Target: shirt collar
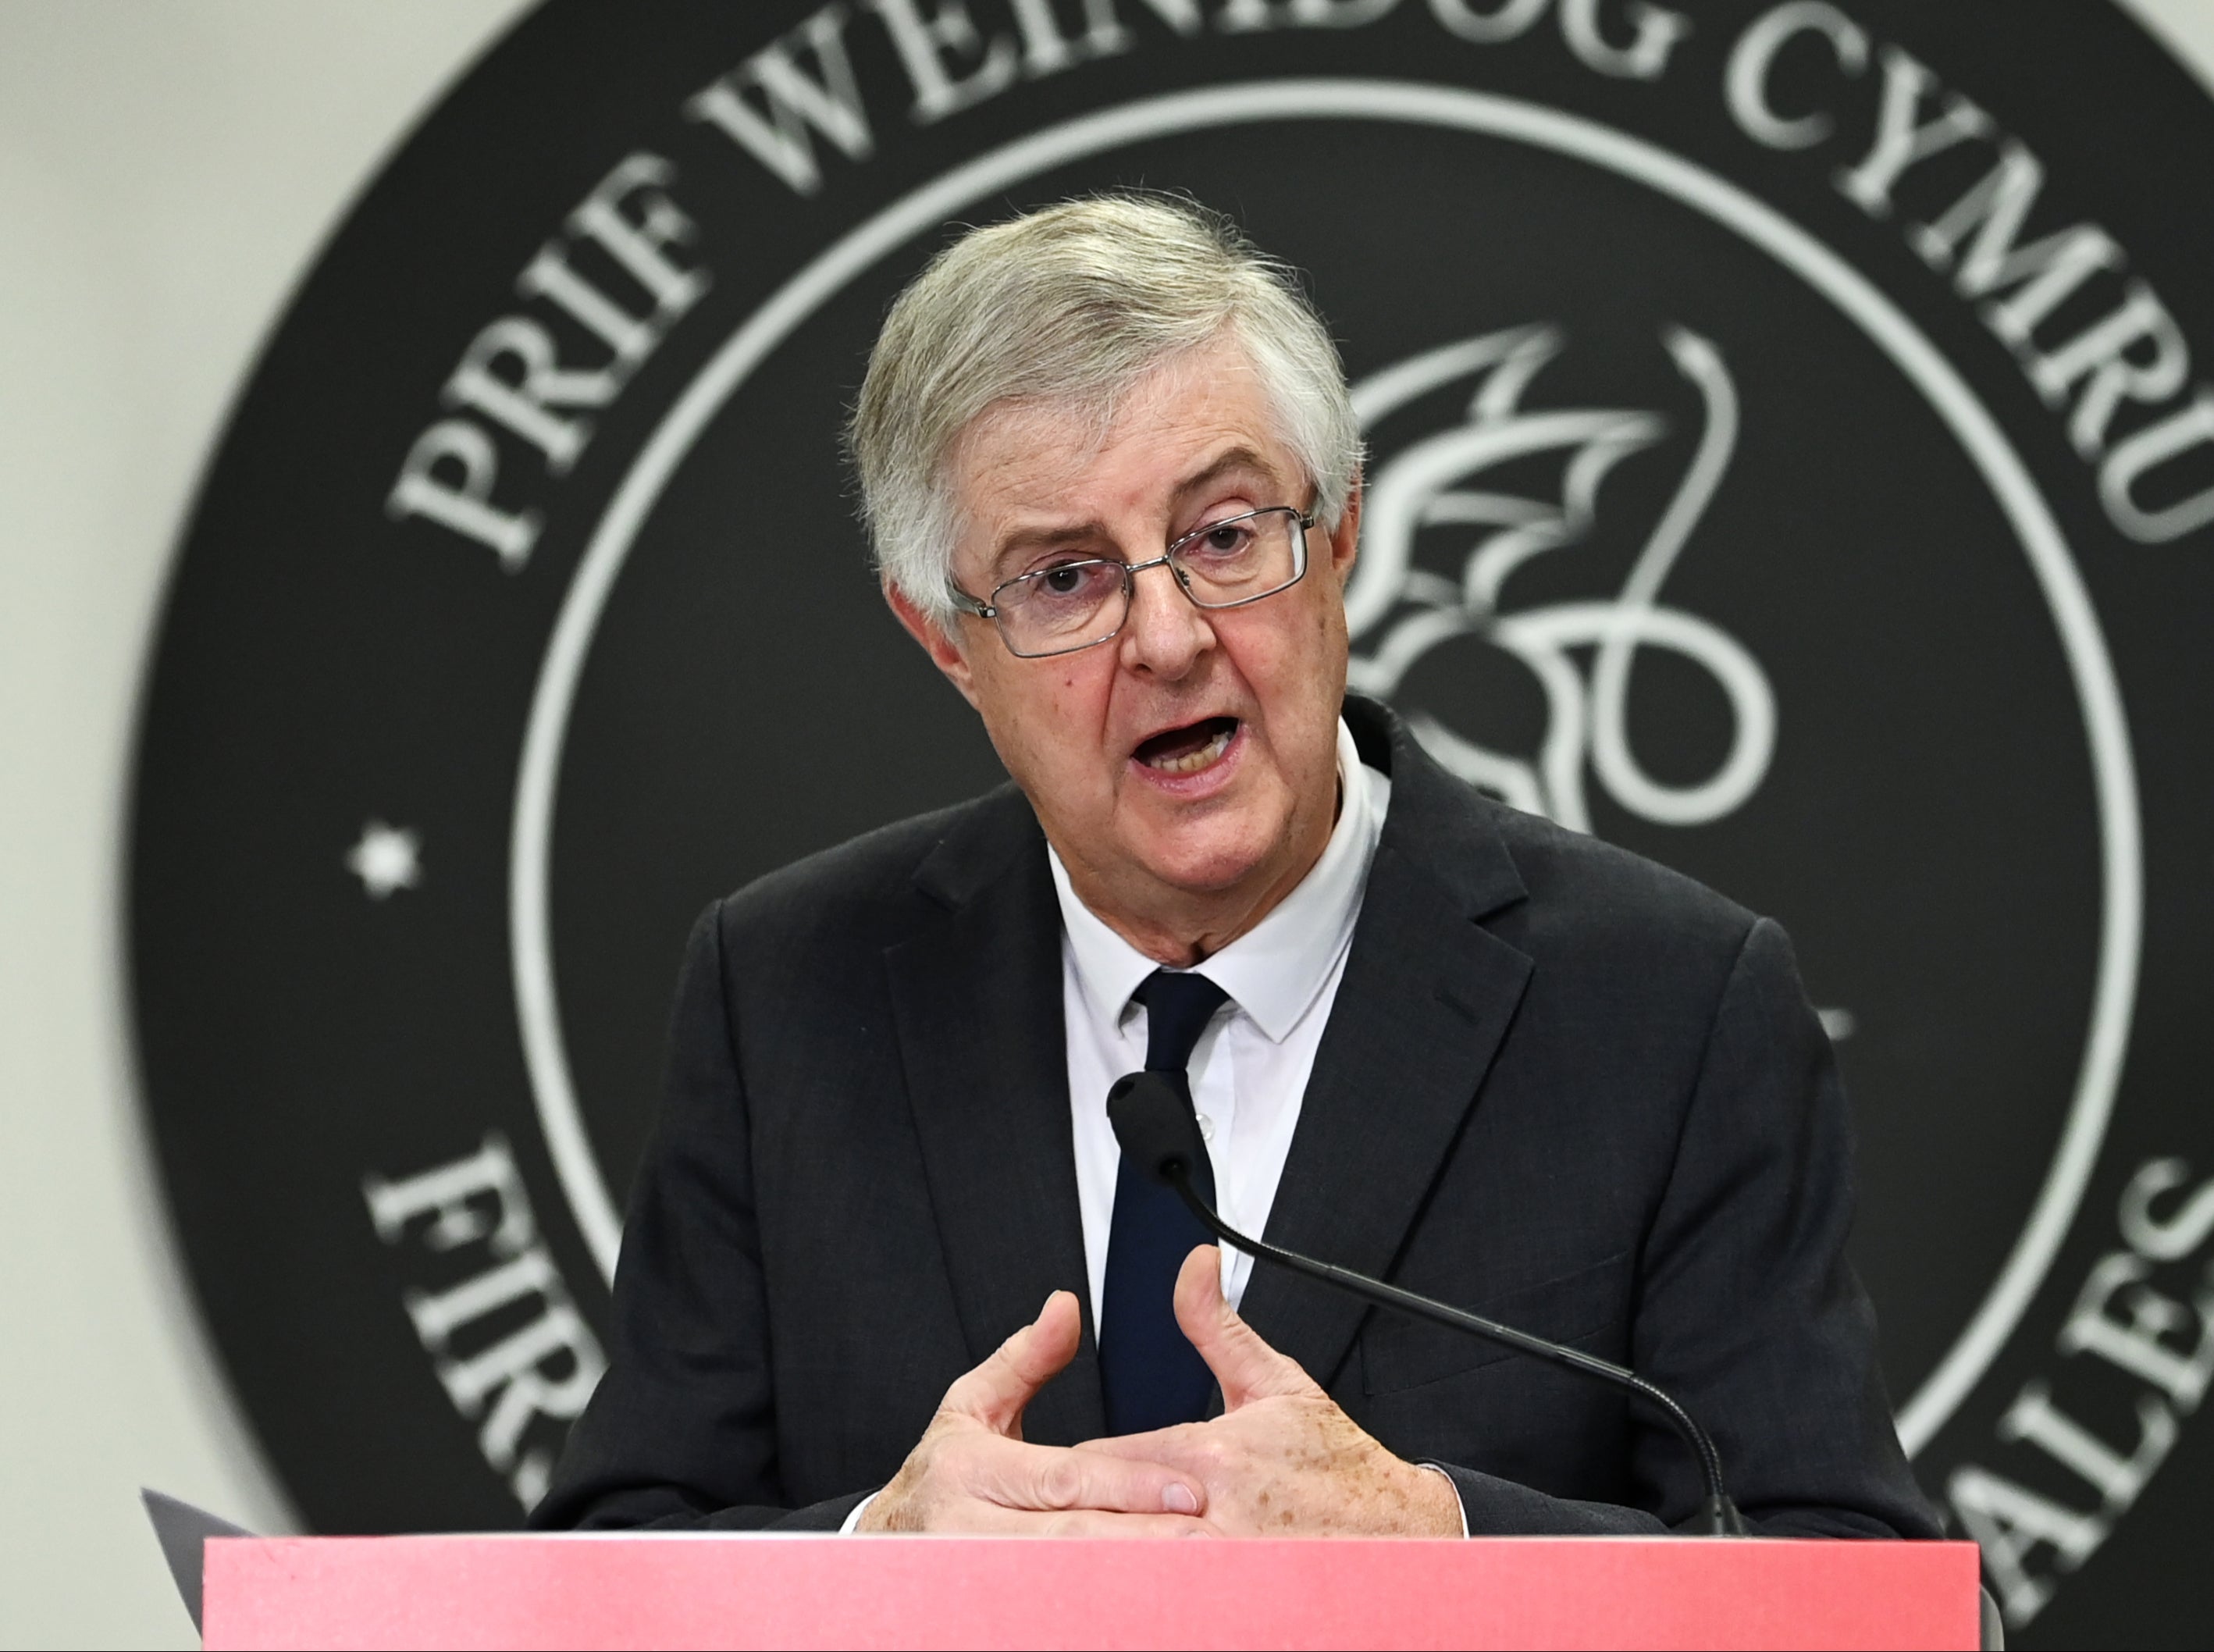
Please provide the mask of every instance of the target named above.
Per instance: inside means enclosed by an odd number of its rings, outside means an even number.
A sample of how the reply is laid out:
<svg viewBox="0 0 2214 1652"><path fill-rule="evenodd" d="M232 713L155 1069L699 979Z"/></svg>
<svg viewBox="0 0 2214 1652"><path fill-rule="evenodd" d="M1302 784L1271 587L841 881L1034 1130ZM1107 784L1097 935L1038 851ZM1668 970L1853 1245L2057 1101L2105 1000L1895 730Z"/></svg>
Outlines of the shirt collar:
<svg viewBox="0 0 2214 1652"><path fill-rule="evenodd" d="M1314 1003L1349 942L1389 800L1389 778L1362 765L1350 732L1341 719L1336 740L1339 816L1323 855L1304 879L1253 929L1207 960L1198 971L1220 986L1272 1043L1284 1039ZM1118 935L1078 899L1059 855L1049 846L1049 865L1071 955L1086 996L1104 1025L1118 1024L1136 988L1159 966Z"/></svg>

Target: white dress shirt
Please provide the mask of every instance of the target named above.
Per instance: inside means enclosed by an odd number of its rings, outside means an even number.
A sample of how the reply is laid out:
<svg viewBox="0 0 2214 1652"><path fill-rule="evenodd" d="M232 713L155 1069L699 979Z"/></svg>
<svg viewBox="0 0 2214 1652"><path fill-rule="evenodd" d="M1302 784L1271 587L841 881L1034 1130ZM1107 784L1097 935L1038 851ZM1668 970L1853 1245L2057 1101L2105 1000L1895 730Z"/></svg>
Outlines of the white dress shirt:
<svg viewBox="0 0 2214 1652"><path fill-rule="evenodd" d="M1196 968L1228 994L1196 1044L1188 1069L1194 1104L1214 1167L1218 1209L1228 1226L1254 1236L1264 1233L1320 1042L1338 990L1390 798L1390 777L1361 763L1350 731L1341 719L1337 734L1338 818L1322 857L1299 885L1254 928ZM1095 1332L1098 1326L1120 1153L1104 1105L1115 1079L1143 1067L1147 1041L1147 1011L1131 994L1159 966L1129 945L1077 898L1061 859L1049 848L1049 863L1063 919L1064 1023L1078 1187ZM1221 1246L1223 1292L1233 1308L1240 1304L1253 1259L1227 1245ZM1463 1538L1469 1527L1455 1487ZM1440 1465L1417 1465L1447 1478Z"/></svg>
<svg viewBox="0 0 2214 1652"><path fill-rule="evenodd" d="M1191 1092L1214 1168L1218 1208L1229 1226L1258 1236L1266 1226L1320 1040L1338 988L1389 798L1389 777L1361 764L1349 732L1341 721L1337 734L1338 817L1322 857L1302 881L1251 930L1204 961L1196 970L1229 994L1200 1037L1189 1067ZM1048 853L1063 921L1062 970L1067 1057L1076 1174L1094 1328L1098 1328L1120 1151L1106 1113L1106 1093L1116 1079L1146 1065L1148 1016L1131 994L1159 966L1119 936L1077 898L1058 854ZM1225 1245L1222 1288L1233 1306L1240 1301L1253 1260Z"/></svg>
<svg viewBox="0 0 2214 1652"><path fill-rule="evenodd" d="M1189 1067L1192 1094L1214 1170L1218 1207L1228 1225L1258 1236L1266 1227L1320 1040L1339 986L1391 793L1388 776L1361 763L1349 731L1341 719L1337 735L1338 817L1324 854L1305 879L1256 927L1197 968L1229 994L1201 1035ZM1049 865L1063 919L1062 978L1068 1083L1088 1290L1096 1331L1102 1300L1120 1151L1106 1114L1106 1093L1116 1078L1145 1066L1147 1012L1131 994L1159 966L1121 938L1077 898L1060 856L1049 848ZM1241 1301L1252 1258L1224 1246L1223 1289L1233 1306ZM853 1532L874 1495L852 1510L841 1529Z"/></svg>

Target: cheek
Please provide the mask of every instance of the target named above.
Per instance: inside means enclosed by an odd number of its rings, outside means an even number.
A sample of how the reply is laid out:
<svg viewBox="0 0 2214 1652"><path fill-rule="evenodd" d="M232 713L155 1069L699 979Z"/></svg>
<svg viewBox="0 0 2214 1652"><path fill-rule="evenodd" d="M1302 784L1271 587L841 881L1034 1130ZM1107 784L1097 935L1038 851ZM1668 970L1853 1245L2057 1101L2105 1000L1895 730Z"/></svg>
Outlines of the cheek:
<svg viewBox="0 0 2214 1652"><path fill-rule="evenodd" d="M1284 616L1286 623L1257 627L1227 642L1225 652L1263 705L1302 706L1329 697L1343 658L1342 624L1330 609L1318 606Z"/></svg>
<svg viewBox="0 0 2214 1652"><path fill-rule="evenodd" d="M996 725L1019 755L1023 768L1033 775L1065 775L1092 767L1098 750L1109 686L1104 675L1073 664L1055 665L995 684Z"/></svg>

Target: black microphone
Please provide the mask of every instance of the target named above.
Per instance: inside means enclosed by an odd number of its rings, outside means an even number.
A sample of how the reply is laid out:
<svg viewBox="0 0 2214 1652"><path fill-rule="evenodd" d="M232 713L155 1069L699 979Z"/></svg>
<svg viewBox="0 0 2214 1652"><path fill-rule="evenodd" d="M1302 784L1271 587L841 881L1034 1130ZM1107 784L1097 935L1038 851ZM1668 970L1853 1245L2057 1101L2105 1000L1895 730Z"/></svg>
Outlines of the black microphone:
<svg viewBox="0 0 2214 1652"><path fill-rule="evenodd" d="M1709 1436L1679 1403L1657 1386L1612 1361L1245 1236L1228 1227L1192 1187L1190 1172L1207 1154L1191 1105L1168 1074L1139 1071L1116 1080L1107 1097L1110 1123L1123 1153L1141 1170L1176 1191L1197 1219L1216 1236L1253 1256L1399 1312L1491 1340L1635 1393L1661 1411L1689 1446L1697 1462L1706 1487L1697 1531L1706 1535L1746 1536L1744 1520L1725 1490L1718 1453Z"/></svg>

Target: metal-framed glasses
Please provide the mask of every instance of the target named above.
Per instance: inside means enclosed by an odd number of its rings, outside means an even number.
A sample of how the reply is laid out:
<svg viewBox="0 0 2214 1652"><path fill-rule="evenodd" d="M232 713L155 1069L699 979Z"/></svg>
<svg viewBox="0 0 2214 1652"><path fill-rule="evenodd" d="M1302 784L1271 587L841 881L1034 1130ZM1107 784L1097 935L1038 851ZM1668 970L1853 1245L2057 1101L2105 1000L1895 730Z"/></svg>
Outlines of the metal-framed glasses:
<svg viewBox="0 0 2214 1652"><path fill-rule="evenodd" d="M1131 565L1118 559L1071 557L1031 570L995 586L984 601L951 586L951 596L963 610L993 621L1007 649L1019 658L1042 658L1076 652L1112 639L1126 624L1136 575L1149 569L1166 566L1188 600L1205 610L1238 608L1279 593L1302 578L1307 566L1306 531L1313 526L1313 515L1294 506L1263 508L1208 523L1174 540L1159 558Z"/></svg>

